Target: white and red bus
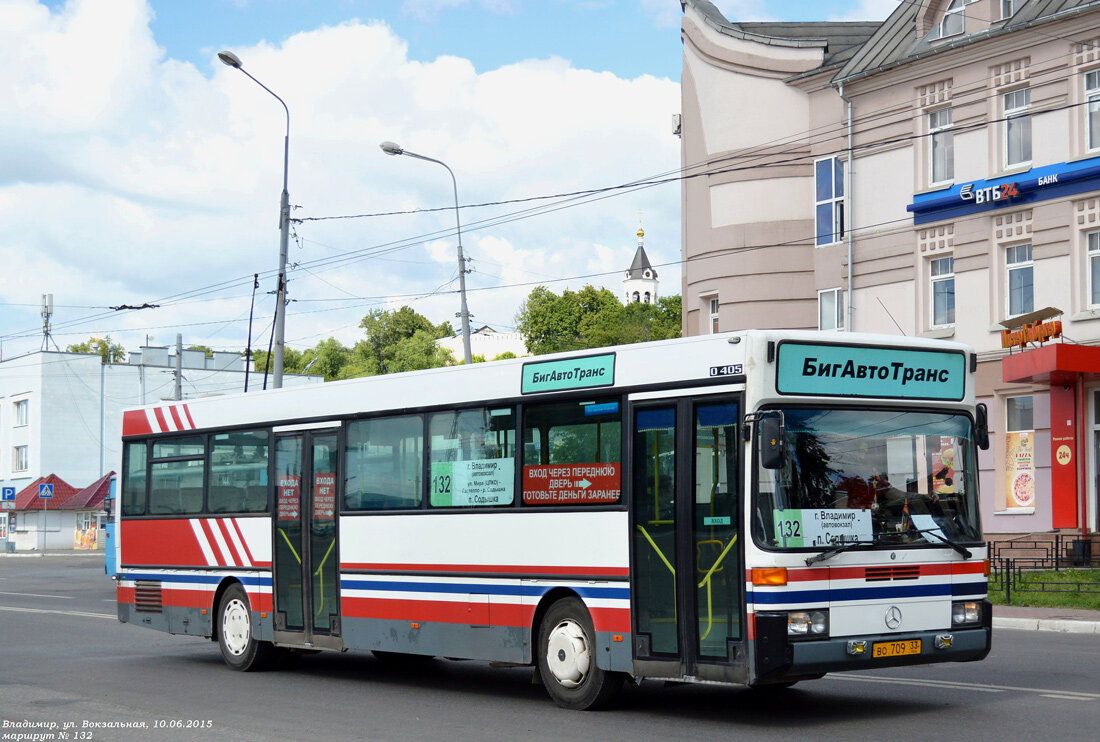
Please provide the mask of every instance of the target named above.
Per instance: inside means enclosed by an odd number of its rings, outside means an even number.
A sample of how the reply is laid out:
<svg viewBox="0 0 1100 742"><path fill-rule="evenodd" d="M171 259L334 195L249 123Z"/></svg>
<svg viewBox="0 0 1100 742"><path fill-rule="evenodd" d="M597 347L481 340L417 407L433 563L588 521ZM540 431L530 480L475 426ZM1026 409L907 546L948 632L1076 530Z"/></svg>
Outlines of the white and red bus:
<svg viewBox="0 0 1100 742"><path fill-rule="evenodd" d="M565 708L591 708L609 703L626 678L784 685L838 671L982 659L991 647L986 554L979 523L977 448L987 445L984 406L974 404L975 355L964 345L919 339L836 333L749 331L359 379L313 386L155 405L124 413L118 606L120 620L164 631L212 638L231 668L250 671L311 650L370 650L385 658L424 655L535 665L550 696Z"/></svg>

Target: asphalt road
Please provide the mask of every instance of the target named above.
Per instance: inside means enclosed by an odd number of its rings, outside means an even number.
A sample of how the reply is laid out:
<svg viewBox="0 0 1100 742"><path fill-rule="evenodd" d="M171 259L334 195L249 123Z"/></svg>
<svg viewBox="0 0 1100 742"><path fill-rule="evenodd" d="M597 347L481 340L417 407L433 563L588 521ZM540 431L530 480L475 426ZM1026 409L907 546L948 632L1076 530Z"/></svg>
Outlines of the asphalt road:
<svg viewBox="0 0 1100 742"><path fill-rule="evenodd" d="M0 558L0 735L50 733L48 729L26 727L24 723L71 724L68 739L121 740L448 740L708 740L804 739L821 740L999 740L1095 739L1100 713L1100 639L1095 635L996 630L992 655L983 662L834 675L781 692L706 685L666 686L653 680L627 688L617 709L601 712L571 712L556 708L526 669L493 669L483 663L436 660L395 667L367 654L322 654L305 658L295 669L264 673L235 673L223 665L216 645L201 639L171 636L116 621L113 582L102 574L102 559L93 556ZM136 729L86 726L88 722L147 725Z"/></svg>

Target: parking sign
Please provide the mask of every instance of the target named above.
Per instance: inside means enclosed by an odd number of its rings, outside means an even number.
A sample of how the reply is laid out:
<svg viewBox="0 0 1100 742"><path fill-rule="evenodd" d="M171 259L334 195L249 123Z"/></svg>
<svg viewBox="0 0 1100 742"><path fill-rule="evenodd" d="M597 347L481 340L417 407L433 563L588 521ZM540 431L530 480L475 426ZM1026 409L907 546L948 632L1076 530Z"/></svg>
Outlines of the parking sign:
<svg viewBox="0 0 1100 742"><path fill-rule="evenodd" d="M16 498L16 488L11 486L4 486L0 491L0 501L14 501Z"/></svg>

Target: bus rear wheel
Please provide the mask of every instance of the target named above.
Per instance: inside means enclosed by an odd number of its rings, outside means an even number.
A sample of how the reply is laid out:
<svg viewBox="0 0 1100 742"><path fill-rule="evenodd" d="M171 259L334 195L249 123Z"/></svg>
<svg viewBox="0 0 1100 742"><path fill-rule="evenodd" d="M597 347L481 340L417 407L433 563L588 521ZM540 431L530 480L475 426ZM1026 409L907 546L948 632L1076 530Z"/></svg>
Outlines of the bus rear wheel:
<svg viewBox="0 0 1100 742"><path fill-rule="evenodd" d="M224 660L229 667L239 671L257 671L270 668L279 654L277 650L270 642L256 640L254 636L251 611L247 595L240 584L234 584L227 589L222 596L218 609L219 625L218 634L220 650Z"/></svg>
<svg viewBox="0 0 1100 742"><path fill-rule="evenodd" d="M549 607L540 624L537 662L542 684L556 704L564 708L580 710L604 708L611 703L622 688L624 677L622 673L607 671L597 667L595 634L590 616L585 606L577 597L560 599Z"/></svg>

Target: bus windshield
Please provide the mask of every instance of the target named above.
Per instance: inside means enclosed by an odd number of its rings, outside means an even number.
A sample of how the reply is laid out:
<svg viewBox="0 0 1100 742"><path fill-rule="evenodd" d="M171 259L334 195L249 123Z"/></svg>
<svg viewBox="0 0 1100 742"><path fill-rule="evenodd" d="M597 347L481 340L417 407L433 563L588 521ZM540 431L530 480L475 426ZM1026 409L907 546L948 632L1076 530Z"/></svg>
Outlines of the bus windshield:
<svg viewBox="0 0 1100 742"><path fill-rule="evenodd" d="M972 441L973 425L966 415L947 412L826 408L790 408L765 412L782 415L784 423L784 454L779 469L766 469L759 465L753 529L756 542L769 549L827 548L845 544L874 546L878 545L968 543L981 542L977 494L977 468Z"/></svg>

